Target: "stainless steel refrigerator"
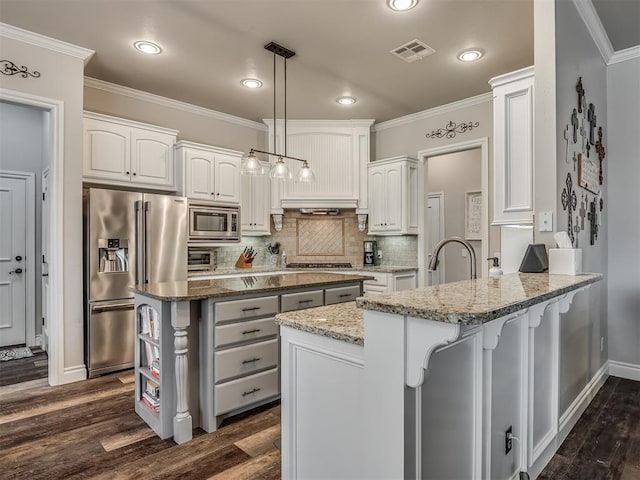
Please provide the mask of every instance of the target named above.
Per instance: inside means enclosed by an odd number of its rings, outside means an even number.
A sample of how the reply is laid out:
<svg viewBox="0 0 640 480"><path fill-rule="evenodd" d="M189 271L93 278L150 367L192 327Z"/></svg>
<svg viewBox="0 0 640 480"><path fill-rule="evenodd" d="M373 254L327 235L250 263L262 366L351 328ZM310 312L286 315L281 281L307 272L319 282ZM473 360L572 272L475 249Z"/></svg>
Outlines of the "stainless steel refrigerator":
<svg viewBox="0 0 640 480"><path fill-rule="evenodd" d="M88 188L83 191L84 238L85 292L85 358L90 377L116 370L133 367L135 334L134 297L130 287L136 284L187 280L187 199L183 197L96 188Z"/></svg>

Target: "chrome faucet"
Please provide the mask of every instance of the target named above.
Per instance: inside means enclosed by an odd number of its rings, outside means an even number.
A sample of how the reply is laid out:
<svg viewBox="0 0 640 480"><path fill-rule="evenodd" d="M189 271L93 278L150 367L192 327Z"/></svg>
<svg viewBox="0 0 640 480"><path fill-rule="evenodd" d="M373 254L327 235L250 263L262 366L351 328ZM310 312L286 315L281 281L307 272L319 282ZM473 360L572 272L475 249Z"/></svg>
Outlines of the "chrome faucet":
<svg viewBox="0 0 640 480"><path fill-rule="evenodd" d="M441 240L434 248L434 251L428 263L428 270L435 271L438 265L438 256L442 248L449 243L454 242L460 243L466 248L470 255L470 271L471 279L477 279L476 268L476 254L471 244L467 241L457 236L454 236L449 238Z"/></svg>

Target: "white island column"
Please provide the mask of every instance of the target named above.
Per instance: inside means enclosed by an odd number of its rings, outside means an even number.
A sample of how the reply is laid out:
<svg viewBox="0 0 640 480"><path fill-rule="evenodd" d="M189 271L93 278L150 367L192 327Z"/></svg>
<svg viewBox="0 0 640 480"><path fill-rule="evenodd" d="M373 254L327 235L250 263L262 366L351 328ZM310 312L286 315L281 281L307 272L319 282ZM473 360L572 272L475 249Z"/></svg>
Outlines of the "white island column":
<svg viewBox="0 0 640 480"><path fill-rule="evenodd" d="M173 421L173 433L174 441L178 444L184 443L192 439L192 417L189 411L188 394L189 389L188 380L188 334L187 329L190 324L190 301L173 301L171 304L171 325L174 330L174 345L175 367L176 389L176 411Z"/></svg>

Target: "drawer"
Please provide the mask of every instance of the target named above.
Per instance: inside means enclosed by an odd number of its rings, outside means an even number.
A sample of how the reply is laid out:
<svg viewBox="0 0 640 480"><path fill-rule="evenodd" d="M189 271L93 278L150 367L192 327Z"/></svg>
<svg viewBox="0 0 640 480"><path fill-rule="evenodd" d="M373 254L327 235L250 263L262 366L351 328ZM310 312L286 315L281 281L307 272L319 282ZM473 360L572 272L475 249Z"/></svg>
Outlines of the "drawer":
<svg viewBox="0 0 640 480"><path fill-rule="evenodd" d="M214 318L216 323L227 321L244 319L261 316L274 315L278 312L278 296L271 296L269 297L264 297L216 303L214 307Z"/></svg>
<svg viewBox="0 0 640 480"><path fill-rule="evenodd" d="M279 343L277 339L267 341L216 352L214 353L214 378L216 384L229 378L235 377L248 374L278 365L279 353Z"/></svg>
<svg viewBox="0 0 640 480"><path fill-rule="evenodd" d="M229 344L249 341L278 334L279 328L272 316L268 318L225 325L216 326L214 336L214 347L218 347Z"/></svg>
<svg viewBox="0 0 640 480"><path fill-rule="evenodd" d="M368 280L364 282L365 284L369 284L381 286L387 286L389 283L389 274L385 273L380 273L372 272L366 274L374 277L374 280Z"/></svg>
<svg viewBox="0 0 640 480"><path fill-rule="evenodd" d="M345 302L352 301L361 295L360 288L358 285L343 287L327 289L325 291L325 304L327 305Z"/></svg>
<svg viewBox="0 0 640 480"><path fill-rule="evenodd" d="M384 287L376 286L376 284L371 285L367 285L366 281L364 287L364 296L380 295L383 294L387 293L387 287Z"/></svg>
<svg viewBox="0 0 640 480"><path fill-rule="evenodd" d="M314 307L321 306L324 304L324 293L322 289L318 291L313 291L289 294L283 294L281 297L281 308L282 312L297 310Z"/></svg>
<svg viewBox="0 0 640 480"><path fill-rule="evenodd" d="M214 386L214 415L218 415L256 402L279 393L278 368L270 370L222 384Z"/></svg>

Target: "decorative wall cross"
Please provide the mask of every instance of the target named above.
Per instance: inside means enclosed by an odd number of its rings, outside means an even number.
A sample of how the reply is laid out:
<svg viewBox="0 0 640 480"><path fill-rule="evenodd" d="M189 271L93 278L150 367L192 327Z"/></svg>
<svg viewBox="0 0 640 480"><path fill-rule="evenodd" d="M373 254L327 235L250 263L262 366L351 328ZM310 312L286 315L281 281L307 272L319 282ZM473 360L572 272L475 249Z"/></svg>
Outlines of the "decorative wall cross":
<svg viewBox="0 0 640 480"><path fill-rule="evenodd" d="M595 131L597 118L595 112L595 107L593 103L590 103L587 113L587 117L589 122L589 141L593 146L595 143Z"/></svg>
<svg viewBox="0 0 640 480"><path fill-rule="evenodd" d="M584 192L581 197L580 207L578 210L580 219L580 226L581 230L584 230L584 220L587 212L586 211L586 204Z"/></svg>
<svg viewBox="0 0 640 480"><path fill-rule="evenodd" d="M582 84L581 78L580 76L578 82L576 86L576 91L578 95L578 112L582 113L582 101L584 97L584 92L585 94Z"/></svg>
<svg viewBox="0 0 640 480"><path fill-rule="evenodd" d="M578 217L577 215L576 217L576 223L574 227L573 226L573 230L575 234L575 247L578 248L579 248L579 232L582 230L579 224Z"/></svg>
<svg viewBox="0 0 640 480"><path fill-rule="evenodd" d="M576 144L577 142L578 122L578 118L576 110L574 108L571 117L571 123L573 134L573 143Z"/></svg>
<svg viewBox="0 0 640 480"><path fill-rule="evenodd" d="M577 204L577 197L575 192L573 189L571 174L568 172L566 180L566 186L563 190L561 199L564 210L568 210L568 234L571 239L573 245L575 241L575 237L573 227L573 212L575 211Z"/></svg>
<svg viewBox="0 0 640 480"><path fill-rule="evenodd" d="M602 185L603 183L603 169L602 164L606 154L605 149L602 142L603 135L602 131L602 127L598 127L598 139L595 149L598 154L599 164L600 165L599 172L599 184Z"/></svg>
<svg viewBox="0 0 640 480"><path fill-rule="evenodd" d="M573 155L573 170L575 173L576 169L576 166L578 161L578 157L576 152L574 152Z"/></svg>
<svg viewBox="0 0 640 480"><path fill-rule="evenodd" d="M595 241L598 235L598 218L595 198L594 201L590 202L589 206L590 210L588 214L588 218L590 222L590 244L595 246Z"/></svg>

